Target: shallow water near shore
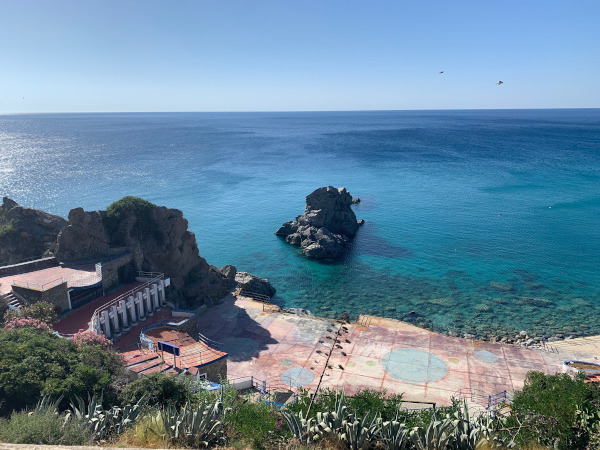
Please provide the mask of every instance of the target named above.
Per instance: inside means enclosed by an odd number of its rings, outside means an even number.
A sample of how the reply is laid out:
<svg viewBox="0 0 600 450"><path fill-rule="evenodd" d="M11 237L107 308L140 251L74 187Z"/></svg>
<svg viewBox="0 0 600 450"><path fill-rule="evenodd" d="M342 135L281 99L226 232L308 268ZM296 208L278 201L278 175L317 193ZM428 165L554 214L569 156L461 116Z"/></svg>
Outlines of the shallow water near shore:
<svg viewBox="0 0 600 450"><path fill-rule="evenodd" d="M126 194L140 196L155 203L181 209L197 237L200 254L216 266L228 264L270 279L279 292L275 302L283 306L308 308L317 315L332 317L347 310L352 317L364 313L402 319L441 331L485 335L498 329L547 333L600 333L600 110L531 110L523 111L465 111L317 113L203 113L0 115L0 192L23 204L66 217L70 208L103 209ZM363 201L354 207L358 218L366 220L345 260L335 264L309 261L272 233L284 222L303 212L305 195L324 185L343 186Z"/></svg>

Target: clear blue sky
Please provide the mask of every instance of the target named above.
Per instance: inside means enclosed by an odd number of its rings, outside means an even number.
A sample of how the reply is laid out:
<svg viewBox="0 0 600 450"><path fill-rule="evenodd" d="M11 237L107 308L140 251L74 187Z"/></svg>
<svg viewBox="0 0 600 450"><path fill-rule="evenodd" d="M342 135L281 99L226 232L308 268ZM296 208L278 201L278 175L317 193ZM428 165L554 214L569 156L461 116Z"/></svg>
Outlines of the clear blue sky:
<svg viewBox="0 0 600 450"><path fill-rule="evenodd" d="M216 0L210 1L156 0L0 0L0 113L25 112L134 111L212 111L523 108L600 107L600 0L517 0L513 1L467 0L339 0Z"/></svg>

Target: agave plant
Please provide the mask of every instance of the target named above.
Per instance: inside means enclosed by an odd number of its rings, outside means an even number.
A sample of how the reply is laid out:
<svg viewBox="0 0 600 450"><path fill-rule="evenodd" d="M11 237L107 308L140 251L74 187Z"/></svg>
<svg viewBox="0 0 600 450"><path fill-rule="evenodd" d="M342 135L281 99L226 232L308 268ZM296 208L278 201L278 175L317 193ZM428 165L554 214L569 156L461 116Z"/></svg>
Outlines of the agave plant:
<svg viewBox="0 0 600 450"><path fill-rule="evenodd" d="M401 450L407 448L411 442L410 437L410 429L403 423L401 423L396 420L383 422L381 428L380 435L388 450Z"/></svg>
<svg viewBox="0 0 600 450"><path fill-rule="evenodd" d="M365 449L369 446L372 441L376 440L380 433L382 427L381 420L376 413L371 419L368 414L362 419L358 418L352 415L343 421L343 432L341 436L342 441L346 442L350 449L354 450Z"/></svg>
<svg viewBox="0 0 600 450"><path fill-rule="evenodd" d="M318 440L321 436L318 432L318 427L313 425L313 419L304 417L302 411L296 414L284 407L280 411L288 426L292 434L292 436L299 440L302 444L308 445L310 442Z"/></svg>
<svg viewBox="0 0 600 450"><path fill-rule="evenodd" d="M222 423L219 419L223 412L223 404L221 400L217 400L213 403L206 401L202 402L194 409L189 402L182 408L178 410L171 405L161 412L163 423L168 436L173 443L180 442L196 447L203 446L208 447L217 442L220 438L222 434Z"/></svg>
<svg viewBox="0 0 600 450"><path fill-rule="evenodd" d="M128 404L123 408L115 406L107 410L102 409L102 395L98 398L95 393L91 398L88 393L88 400L87 404L81 397L77 396L75 398L77 405L71 401L70 410L65 420L73 419L87 426L91 430L92 439L103 439L112 434L120 434L133 424L140 414L146 403L147 397L143 396L136 404L132 406Z"/></svg>
<svg viewBox="0 0 600 450"><path fill-rule="evenodd" d="M499 447L503 448L512 447L511 443L501 439L496 432L500 420L479 414L474 420L470 415L467 403L463 400L461 410L454 413L454 417L452 421L454 429L454 433L450 440L450 447L457 450L475 450L483 447L490 448Z"/></svg>
<svg viewBox="0 0 600 450"><path fill-rule="evenodd" d="M326 434L341 434L347 414L347 408L345 405L345 395L343 390L338 398L337 393L334 407L334 411L316 413L316 422L317 432L322 436Z"/></svg>
<svg viewBox="0 0 600 450"><path fill-rule="evenodd" d="M445 449L447 444L451 441L453 435L452 433L453 423L451 419L438 420L434 415L427 429L420 427L413 428L410 433L410 437L414 445L420 450L441 450Z"/></svg>
<svg viewBox="0 0 600 450"><path fill-rule="evenodd" d="M58 406L62 400L64 396L60 396L56 401L52 402L51 396L44 396L37 402L35 410L33 412L29 413L30 415L34 412L44 412L48 410L52 410L53 412L58 413Z"/></svg>

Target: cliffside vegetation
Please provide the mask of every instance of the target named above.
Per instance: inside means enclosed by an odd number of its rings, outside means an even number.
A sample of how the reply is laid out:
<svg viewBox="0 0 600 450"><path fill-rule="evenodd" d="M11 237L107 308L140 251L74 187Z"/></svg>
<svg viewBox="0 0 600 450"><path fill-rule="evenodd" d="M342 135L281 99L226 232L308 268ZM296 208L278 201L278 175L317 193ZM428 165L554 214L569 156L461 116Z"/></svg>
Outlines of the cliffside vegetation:
<svg viewBox="0 0 600 450"><path fill-rule="evenodd" d="M104 224L109 234L112 235L116 230L119 223L127 218L129 214L133 213L137 220L135 225L132 230L140 240L146 234L154 236L158 235L156 222L151 212L158 206L150 202L140 198L132 196L126 196L110 205L107 209Z"/></svg>

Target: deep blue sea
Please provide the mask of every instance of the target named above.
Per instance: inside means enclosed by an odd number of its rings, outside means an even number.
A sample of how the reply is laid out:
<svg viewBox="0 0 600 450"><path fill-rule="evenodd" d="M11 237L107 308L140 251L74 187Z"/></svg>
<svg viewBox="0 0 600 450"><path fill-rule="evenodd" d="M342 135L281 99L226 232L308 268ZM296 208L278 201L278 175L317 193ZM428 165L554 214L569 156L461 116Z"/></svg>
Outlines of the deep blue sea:
<svg viewBox="0 0 600 450"><path fill-rule="evenodd" d="M19 115L0 115L0 194L11 197L19 203L66 217L71 208L102 209L125 195L137 195L157 204L181 209L197 237L200 254L215 266L230 264L269 279L278 291L276 302L287 307L304 307L321 316L366 313L404 319L442 331L485 333L497 328L535 332L600 333L600 110L590 110L540 110L275 113L157 113ZM303 212L305 197L317 187L328 185L343 186L363 201L354 208L358 218L366 219L347 258L337 265L309 261L273 234L280 225Z"/></svg>

